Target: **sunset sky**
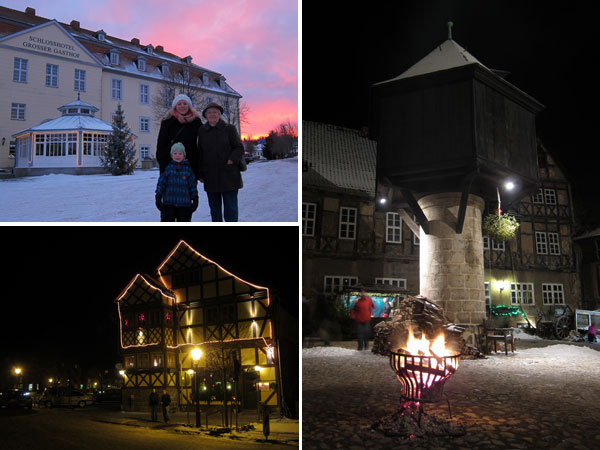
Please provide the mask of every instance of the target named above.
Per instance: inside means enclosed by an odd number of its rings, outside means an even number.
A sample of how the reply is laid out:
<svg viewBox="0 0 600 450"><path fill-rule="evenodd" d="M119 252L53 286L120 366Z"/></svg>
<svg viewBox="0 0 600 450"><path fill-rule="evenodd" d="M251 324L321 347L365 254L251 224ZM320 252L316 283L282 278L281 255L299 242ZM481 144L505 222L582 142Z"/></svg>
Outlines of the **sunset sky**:
<svg viewBox="0 0 600 450"><path fill-rule="evenodd" d="M0 0L0 5L22 11L28 6L36 9L36 15L68 24L73 20L78 20L83 28L93 30L103 29L107 34L127 40L137 37L142 45L162 45L165 51L182 57L191 55L194 63L225 75L228 84L243 96L242 101L250 107L249 124L242 124L242 135L256 137L267 134L284 121L298 122L298 10L297 0L180 0L176 1L148 0L141 2L129 0L98 0L94 1L68 0Z"/></svg>

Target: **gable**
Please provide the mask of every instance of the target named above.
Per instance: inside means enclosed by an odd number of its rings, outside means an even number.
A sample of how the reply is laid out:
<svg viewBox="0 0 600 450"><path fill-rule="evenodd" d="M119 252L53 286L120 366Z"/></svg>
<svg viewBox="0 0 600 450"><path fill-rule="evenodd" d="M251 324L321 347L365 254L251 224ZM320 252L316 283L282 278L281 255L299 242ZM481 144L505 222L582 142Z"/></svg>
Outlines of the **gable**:
<svg viewBox="0 0 600 450"><path fill-rule="evenodd" d="M246 293L256 289L263 290L269 290L266 287L258 286L243 280L202 255L192 248L184 241L180 241L159 267L157 270L160 280L170 289L174 289L174 274L182 273L197 269L197 282L204 285L213 293L223 295Z"/></svg>
<svg viewBox="0 0 600 450"><path fill-rule="evenodd" d="M96 65L101 65L100 61L66 31L56 20L52 20L43 24L33 27L11 34L0 39L0 45L7 47L12 47L17 50L25 50L47 56L54 56L68 59L74 61Z"/></svg>

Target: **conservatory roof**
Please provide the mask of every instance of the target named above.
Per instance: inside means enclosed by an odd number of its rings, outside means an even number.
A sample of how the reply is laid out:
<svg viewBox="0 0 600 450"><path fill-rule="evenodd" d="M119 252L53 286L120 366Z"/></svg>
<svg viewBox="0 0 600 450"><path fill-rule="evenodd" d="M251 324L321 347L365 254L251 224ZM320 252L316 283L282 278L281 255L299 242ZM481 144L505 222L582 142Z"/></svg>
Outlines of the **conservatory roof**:
<svg viewBox="0 0 600 450"><path fill-rule="evenodd" d="M67 132L88 131L106 133L112 133L113 129L111 125L98 118L87 115L66 115L58 118L46 121L25 130L23 130L13 135L14 138L24 134L36 132L58 132L62 131Z"/></svg>

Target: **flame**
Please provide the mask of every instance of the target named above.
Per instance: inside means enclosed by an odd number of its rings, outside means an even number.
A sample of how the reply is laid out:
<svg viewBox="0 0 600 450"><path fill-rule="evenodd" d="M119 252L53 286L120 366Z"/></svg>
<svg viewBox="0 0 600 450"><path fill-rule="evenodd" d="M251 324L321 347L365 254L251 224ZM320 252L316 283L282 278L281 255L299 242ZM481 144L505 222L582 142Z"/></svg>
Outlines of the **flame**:
<svg viewBox="0 0 600 450"><path fill-rule="evenodd" d="M427 339L422 335L421 339L417 340L414 336L412 329L409 329L409 334L405 349L407 352L413 355L426 356L435 356L439 357L452 355L451 351L445 347L445 338L443 332L432 342Z"/></svg>

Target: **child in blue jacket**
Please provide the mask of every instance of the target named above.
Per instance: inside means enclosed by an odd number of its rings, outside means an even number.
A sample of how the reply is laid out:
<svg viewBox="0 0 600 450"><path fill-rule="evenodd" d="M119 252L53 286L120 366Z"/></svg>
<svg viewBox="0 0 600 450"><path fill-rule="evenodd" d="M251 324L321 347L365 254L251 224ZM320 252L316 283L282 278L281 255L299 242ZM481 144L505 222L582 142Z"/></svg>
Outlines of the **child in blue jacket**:
<svg viewBox="0 0 600 450"><path fill-rule="evenodd" d="M171 150L172 161L167 166L159 178L156 189L156 206L161 212L161 222L191 222L192 213L198 208L198 195L196 178L192 169L189 163L186 159L186 153L184 145L179 142L172 145Z"/></svg>

